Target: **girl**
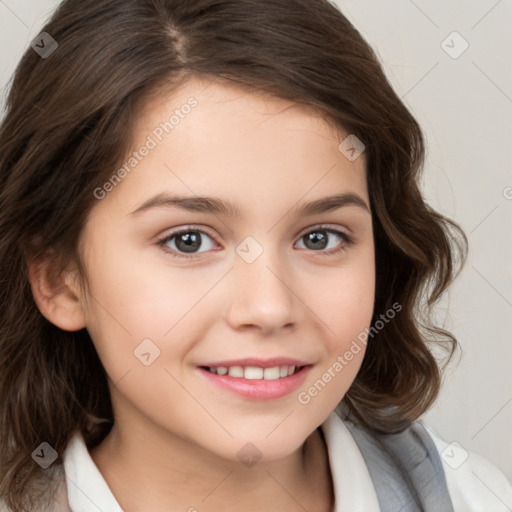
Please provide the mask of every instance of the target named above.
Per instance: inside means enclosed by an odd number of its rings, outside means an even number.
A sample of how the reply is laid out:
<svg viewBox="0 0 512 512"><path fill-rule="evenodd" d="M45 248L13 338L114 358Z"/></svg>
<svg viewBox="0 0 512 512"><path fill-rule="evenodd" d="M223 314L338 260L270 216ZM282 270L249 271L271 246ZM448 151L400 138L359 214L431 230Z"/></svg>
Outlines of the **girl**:
<svg viewBox="0 0 512 512"><path fill-rule="evenodd" d="M512 503L512 489L498 468L473 454L454 469L440 455L464 460L461 447L449 446L419 420L439 393L442 369L428 347L445 346L448 360L457 345L454 336L430 323L428 313L457 274L466 257L467 241L459 227L424 203L418 184L424 156L423 132L389 85L372 50L342 14L326 0L65 0L23 57L15 74L0 132L0 272L1 278L0 357L0 494L8 511L119 511L418 511L508 510Z"/></svg>

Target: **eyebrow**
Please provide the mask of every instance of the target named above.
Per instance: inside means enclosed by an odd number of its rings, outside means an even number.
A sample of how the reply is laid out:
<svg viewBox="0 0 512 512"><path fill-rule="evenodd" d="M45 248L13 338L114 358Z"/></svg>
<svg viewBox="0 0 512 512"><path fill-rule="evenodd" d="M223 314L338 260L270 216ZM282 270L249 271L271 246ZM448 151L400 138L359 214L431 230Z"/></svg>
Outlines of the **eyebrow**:
<svg viewBox="0 0 512 512"><path fill-rule="evenodd" d="M234 217L241 216L242 213L238 206L231 202L222 200L218 198L201 196L185 196L161 194L157 194L143 203L143 204L130 213L130 215L136 215L154 208L171 207L175 207L192 212L199 212L223 215L227 217ZM292 209L292 214L299 216L309 216L321 213L324 213L348 206L356 206L370 213L370 208L362 197L354 193L344 193L323 198L301 205L299 205Z"/></svg>

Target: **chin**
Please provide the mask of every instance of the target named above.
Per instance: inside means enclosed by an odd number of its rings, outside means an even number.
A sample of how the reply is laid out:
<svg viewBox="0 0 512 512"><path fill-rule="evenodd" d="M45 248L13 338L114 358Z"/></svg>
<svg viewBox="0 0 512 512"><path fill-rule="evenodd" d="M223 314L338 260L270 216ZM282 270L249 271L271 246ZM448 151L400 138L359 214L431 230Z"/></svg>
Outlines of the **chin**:
<svg viewBox="0 0 512 512"><path fill-rule="evenodd" d="M274 433L267 437L264 435L251 435L249 432L242 437L228 440L226 438L223 442L209 448L214 453L230 462L242 463L249 467L261 462L270 462L284 459L301 449L309 434L291 436L288 430L283 430L280 434Z"/></svg>

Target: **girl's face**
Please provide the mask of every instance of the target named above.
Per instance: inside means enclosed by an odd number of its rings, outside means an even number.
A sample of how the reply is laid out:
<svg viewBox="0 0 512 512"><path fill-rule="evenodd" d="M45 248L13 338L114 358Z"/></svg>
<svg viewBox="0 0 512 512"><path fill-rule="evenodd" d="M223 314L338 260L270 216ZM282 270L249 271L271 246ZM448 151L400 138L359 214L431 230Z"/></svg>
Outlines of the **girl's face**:
<svg viewBox="0 0 512 512"><path fill-rule="evenodd" d="M81 298L85 322L109 378L117 430L126 438L150 435L162 441L180 439L217 456L233 460L254 456L273 461L293 453L330 414L353 382L363 359L365 345L352 343L371 322L374 298L374 245L363 154L351 162L338 147L348 134L338 134L309 108L218 83L209 84L193 79L172 95L150 100L136 122L132 157L124 171L116 170L110 183L94 193L99 198L89 217L81 241L91 296ZM210 373L204 366L226 367L231 376ZM305 366L293 376L284 377L286 366ZM345 200L326 200L346 194Z"/></svg>

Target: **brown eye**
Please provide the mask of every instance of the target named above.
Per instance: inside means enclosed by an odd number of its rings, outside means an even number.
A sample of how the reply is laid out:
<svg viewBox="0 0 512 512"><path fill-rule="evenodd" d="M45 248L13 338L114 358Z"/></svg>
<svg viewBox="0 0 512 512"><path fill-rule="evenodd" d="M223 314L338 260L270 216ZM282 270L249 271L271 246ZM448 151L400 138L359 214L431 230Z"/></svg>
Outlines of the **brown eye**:
<svg viewBox="0 0 512 512"><path fill-rule="evenodd" d="M328 249L333 249L335 250L328 251L327 254L332 254L344 249L353 242L352 237L338 230L331 228L318 227L313 230L308 232L299 239L303 242L304 248L309 249L315 252L322 252ZM340 247L340 238L342 242Z"/></svg>
<svg viewBox="0 0 512 512"><path fill-rule="evenodd" d="M214 246L213 241L209 235L203 231L190 229L174 232L167 236L158 243L158 245L163 246L164 250L174 256L179 257L192 257L185 254L196 254L210 250ZM209 244L204 242L205 238L212 242ZM199 250L199 248L203 248L203 250Z"/></svg>

